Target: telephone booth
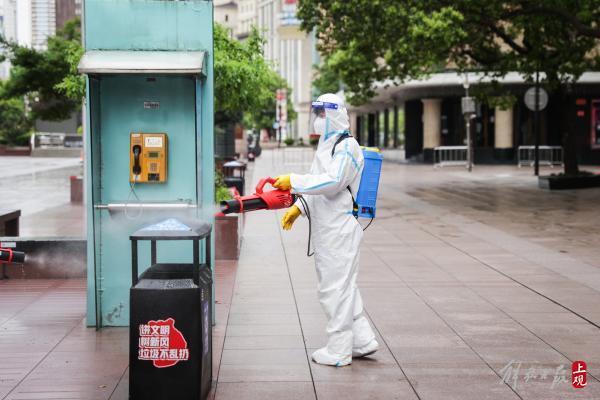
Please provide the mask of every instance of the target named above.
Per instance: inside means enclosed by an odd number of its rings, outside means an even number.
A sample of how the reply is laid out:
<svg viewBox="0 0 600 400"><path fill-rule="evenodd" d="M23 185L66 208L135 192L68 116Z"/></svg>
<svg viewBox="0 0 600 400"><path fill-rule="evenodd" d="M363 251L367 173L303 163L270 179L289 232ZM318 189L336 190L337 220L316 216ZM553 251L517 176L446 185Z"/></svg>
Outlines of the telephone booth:
<svg viewBox="0 0 600 400"><path fill-rule="evenodd" d="M213 117L213 6L211 1L199 0L174 1L160 0L84 0L84 52L78 70L86 76L85 135L88 295L87 324L99 328L106 326L127 326L129 322L129 290L131 286L131 258L130 235L142 227L170 218L196 219L212 224L214 194ZM162 247L159 256L171 262L190 263L193 257L192 244L183 242L168 242ZM141 243L139 265L151 265L149 243ZM204 254L215 254L203 245L200 251Z"/></svg>

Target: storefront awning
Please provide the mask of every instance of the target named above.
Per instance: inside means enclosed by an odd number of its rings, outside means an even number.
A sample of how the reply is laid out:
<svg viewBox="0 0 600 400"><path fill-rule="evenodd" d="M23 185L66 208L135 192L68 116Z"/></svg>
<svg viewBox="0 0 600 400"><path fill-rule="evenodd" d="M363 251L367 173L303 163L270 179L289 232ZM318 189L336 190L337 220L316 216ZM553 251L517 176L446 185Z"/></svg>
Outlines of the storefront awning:
<svg viewBox="0 0 600 400"><path fill-rule="evenodd" d="M79 72L85 74L204 74L204 67L205 51L114 51L92 50L85 53L80 61L78 68Z"/></svg>

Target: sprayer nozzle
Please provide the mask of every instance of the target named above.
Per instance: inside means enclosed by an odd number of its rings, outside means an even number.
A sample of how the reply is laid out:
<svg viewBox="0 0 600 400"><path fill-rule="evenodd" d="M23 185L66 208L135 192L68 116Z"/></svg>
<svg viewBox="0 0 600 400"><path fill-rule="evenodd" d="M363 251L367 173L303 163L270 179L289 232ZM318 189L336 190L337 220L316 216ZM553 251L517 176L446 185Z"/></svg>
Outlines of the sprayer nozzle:
<svg viewBox="0 0 600 400"><path fill-rule="evenodd" d="M0 249L0 263L16 263L20 264L24 263L25 259L25 253L23 252L18 251L14 251L11 249Z"/></svg>
<svg viewBox="0 0 600 400"><path fill-rule="evenodd" d="M232 213L231 209L226 201L222 201L220 204L220 210L223 214L227 214Z"/></svg>
<svg viewBox="0 0 600 400"><path fill-rule="evenodd" d="M25 253L23 252L22 252L17 251L13 252L13 263L16 263L23 264L25 260Z"/></svg>

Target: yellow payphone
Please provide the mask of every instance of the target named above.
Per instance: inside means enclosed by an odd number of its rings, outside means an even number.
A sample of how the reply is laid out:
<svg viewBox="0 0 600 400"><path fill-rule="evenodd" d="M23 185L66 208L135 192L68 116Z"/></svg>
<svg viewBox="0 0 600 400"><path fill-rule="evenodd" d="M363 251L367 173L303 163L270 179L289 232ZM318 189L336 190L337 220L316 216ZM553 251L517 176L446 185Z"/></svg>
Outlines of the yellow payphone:
<svg viewBox="0 0 600 400"><path fill-rule="evenodd" d="M150 133L132 132L130 135L130 183L163 183L167 181L167 133Z"/></svg>

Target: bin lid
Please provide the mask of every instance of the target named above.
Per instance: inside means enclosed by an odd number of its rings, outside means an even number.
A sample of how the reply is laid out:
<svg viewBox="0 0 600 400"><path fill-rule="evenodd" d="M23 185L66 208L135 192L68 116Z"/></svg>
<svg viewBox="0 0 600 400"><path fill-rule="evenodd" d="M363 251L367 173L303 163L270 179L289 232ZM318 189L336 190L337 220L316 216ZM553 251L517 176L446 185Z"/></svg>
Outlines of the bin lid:
<svg viewBox="0 0 600 400"><path fill-rule="evenodd" d="M103 50L91 50L85 52L80 61L78 68L79 72L85 74L145 74L149 73L158 74L203 74L206 51L147 51Z"/></svg>
<svg viewBox="0 0 600 400"><path fill-rule="evenodd" d="M229 161L223 164L223 167L230 168L245 168L246 166L246 164L242 162L235 160L231 161Z"/></svg>
<svg viewBox="0 0 600 400"><path fill-rule="evenodd" d="M208 236L212 229L211 224L200 220L181 219L175 218L168 218L142 228L133 233L129 238L136 240L183 240L202 239Z"/></svg>

